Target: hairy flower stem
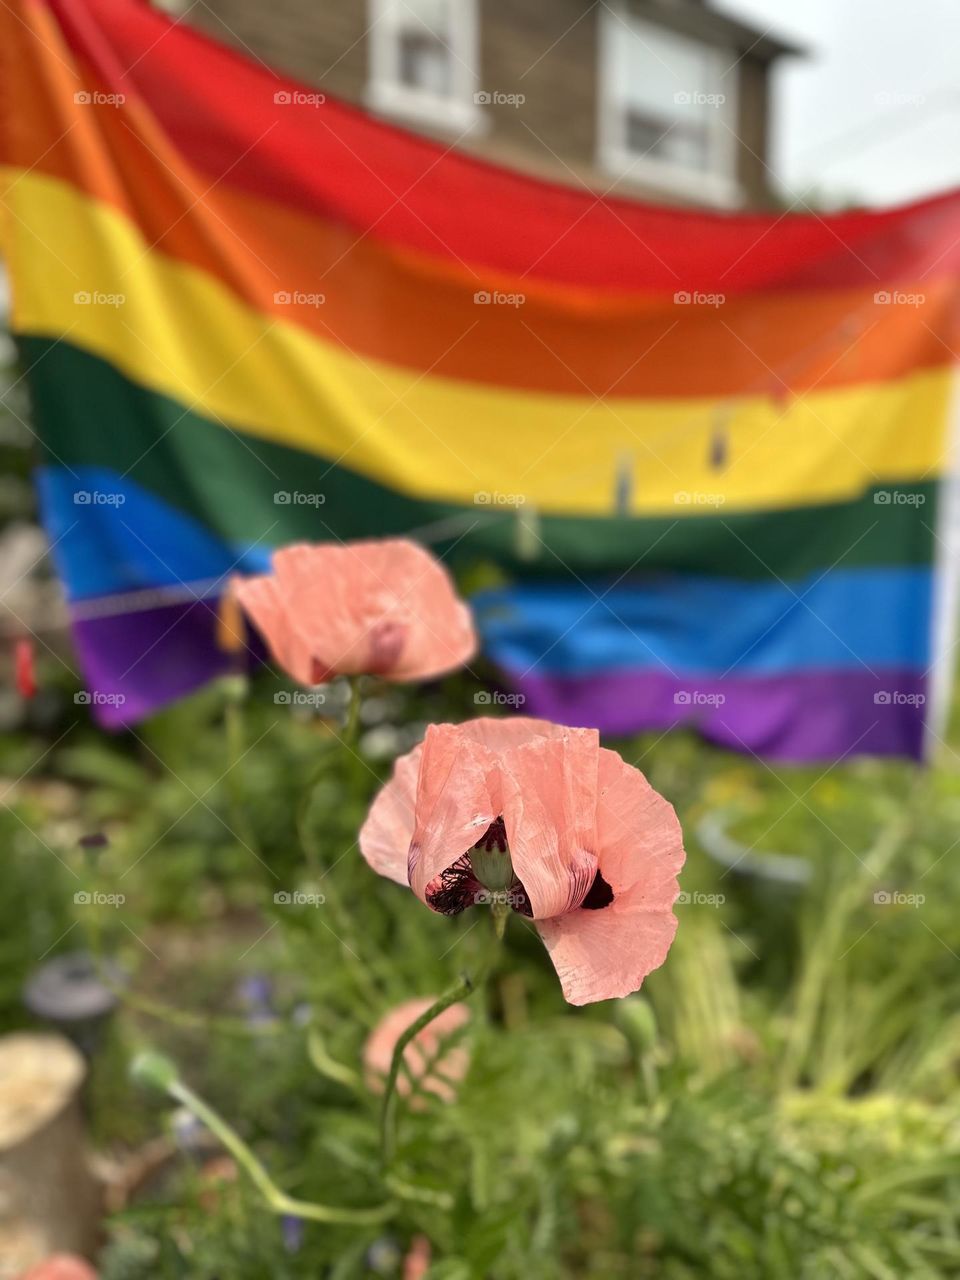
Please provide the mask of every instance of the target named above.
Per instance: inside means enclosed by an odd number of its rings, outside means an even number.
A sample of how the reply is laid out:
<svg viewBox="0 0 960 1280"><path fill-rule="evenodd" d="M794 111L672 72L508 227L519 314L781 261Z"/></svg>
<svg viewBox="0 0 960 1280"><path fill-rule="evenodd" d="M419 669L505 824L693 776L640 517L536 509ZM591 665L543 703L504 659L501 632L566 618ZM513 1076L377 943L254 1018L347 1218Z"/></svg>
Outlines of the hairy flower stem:
<svg viewBox="0 0 960 1280"><path fill-rule="evenodd" d="M255 744L245 748L245 717L243 704L246 691L245 683L227 686L227 693L224 711L224 721L228 760L228 766L225 778L230 804L232 819L235 829L232 833L240 844L244 845L261 861L257 837L248 813L246 789L239 765Z"/></svg>
<svg viewBox="0 0 960 1280"><path fill-rule="evenodd" d="M185 1107L212 1132L248 1175L270 1209L277 1214L291 1215L308 1220L329 1223L368 1225L381 1222L394 1215L395 1205L388 1203L366 1209L339 1208L292 1198L278 1188L251 1149L228 1123L201 1098L176 1078L166 1086L166 1092Z"/></svg>
<svg viewBox="0 0 960 1280"><path fill-rule="evenodd" d="M458 981L405 1030L396 1043L392 1057L381 1108L381 1163L384 1171L389 1171L396 1152L397 1112L397 1080L404 1063L404 1051L420 1032L452 1005L467 998L476 990L483 989L495 965L505 928L505 919L500 920L494 915L495 948L473 976L463 973Z"/></svg>
<svg viewBox="0 0 960 1280"><path fill-rule="evenodd" d="M388 1170L393 1161L396 1145L396 1087L404 1052L412 1040L437 1017L452 1005L468 997L476 988L476 982L465 973L454 985L409 1026L397 1041L392 1058L381 1109L381 1162L384 1170Z"/></svg>
<svg viewBox="0 0 960 1280"><path fill-rule="evenodd" d="M505 903L495 902L492 907L495 936L498 942L502 940L504 936L507 922L510 912L510 907Z"/></svg>
<svg viewBox="0 0 960 1280"><path fill-rule="evenodd" d="M363 799L363 774L366 767L359 751L360 721L361 703L360 676L349 677L350 698L344 730L341 742L347 753L347 761L349 773L349 787L348 794L352 806L361 807Z"/></svg>

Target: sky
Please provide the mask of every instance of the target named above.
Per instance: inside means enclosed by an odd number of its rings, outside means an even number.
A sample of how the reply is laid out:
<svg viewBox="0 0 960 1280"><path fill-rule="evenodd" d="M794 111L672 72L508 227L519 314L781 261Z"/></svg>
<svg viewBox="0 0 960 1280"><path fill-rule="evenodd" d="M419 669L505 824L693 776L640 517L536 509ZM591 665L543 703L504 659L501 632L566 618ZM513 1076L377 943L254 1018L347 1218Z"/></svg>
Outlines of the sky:
<svg viewBox="0 0 960 1280"><path fill-rule="evenodd" d="M809 48L808 59L783 59L774 74L774 130L772 167L780 185L793 195L814 189L824 204L860 203L881 206L900 203L960 184L960 0L777 0L714 0L714 7Z"/></svg>

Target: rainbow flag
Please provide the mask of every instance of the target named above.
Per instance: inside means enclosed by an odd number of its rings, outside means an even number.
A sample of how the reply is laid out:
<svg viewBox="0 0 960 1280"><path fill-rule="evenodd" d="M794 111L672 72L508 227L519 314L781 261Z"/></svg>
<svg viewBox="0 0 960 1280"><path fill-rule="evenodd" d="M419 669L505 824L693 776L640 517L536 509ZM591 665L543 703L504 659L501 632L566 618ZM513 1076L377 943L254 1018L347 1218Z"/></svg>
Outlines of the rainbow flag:
<svg viewBox="0 0 960 1280"><path fill-rule="evenodd" d="M229 573L260 570L281 543L412 532L454 562L495 561L504 576L475 600L487 653L526 712L619 732L692 723L716 743L781 759L832 759L862 752L919 755L934 737L949 685L956 538L949 471L955 352L960 348L960 193L889 212L726 214L659 208L532 180L407 133L267 70L134 0L7 0L1 11L3 242L12 284L12 321L35 406L43 513L73 611L76 644L95 709L107 725L133 721L224 667L214 641L217 597Z"/></svg>

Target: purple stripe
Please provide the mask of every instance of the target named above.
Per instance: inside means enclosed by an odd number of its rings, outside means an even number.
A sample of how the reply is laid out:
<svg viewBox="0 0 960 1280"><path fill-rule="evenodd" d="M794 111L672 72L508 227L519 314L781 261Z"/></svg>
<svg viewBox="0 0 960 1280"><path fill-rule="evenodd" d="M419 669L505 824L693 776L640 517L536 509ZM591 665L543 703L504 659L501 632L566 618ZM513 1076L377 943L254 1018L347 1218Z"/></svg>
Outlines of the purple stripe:
<svg viewBox="0 0 960 1280"><path fill-rule="evenodd" d="M505 679L506 684L526 697L522 713L617 735L687 726L696 728L706 739L724 747L785 761L811 762L864 754L922 758L927 679L919 672L900 670L855 670L833 672L813 671L774 677L680 680L661 672L624 672L575 677L528 675Z"/></svg>
<svg viewBox="0 0 960 1280"><path fill-rule="evenodd" d="M102 727L114 729L137 722L165 705L196 690L207 681L236 668L236 659L222 653L215 644L217 599L180 603L93 619L74 620L73 634L92 714Z"/></svg>
<svg viewBox="0 0 960 1280"><path fill-rule="evenodd" d="M900 670L801 672L782 677L679 680L665 673L625 672L579 677L523 676L505 682L526 697L523 713L621 735L687 726L696 728L706 739L724 747L786 761L817 761L864 754L922 757L926 680L920 673ZM182 603L73 623L75 640L95 719L107 729L132 724L235 667L235 660L219 651L215 643L215 600Z"/></svg>

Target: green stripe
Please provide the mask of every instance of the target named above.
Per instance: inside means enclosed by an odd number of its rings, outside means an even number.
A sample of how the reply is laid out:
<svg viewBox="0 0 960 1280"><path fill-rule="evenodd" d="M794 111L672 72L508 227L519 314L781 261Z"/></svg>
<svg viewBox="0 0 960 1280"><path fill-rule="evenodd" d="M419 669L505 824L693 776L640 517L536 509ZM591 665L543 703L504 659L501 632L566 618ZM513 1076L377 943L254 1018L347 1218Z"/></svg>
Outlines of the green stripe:
<svg viewBox="0 0 960 1280"><path fill-rule="evenodd" d="M622 572L633 566L749 578L794 578L833 567L927 565L932 561L937 482L903 487L924 499L922 505L875 503L873 490L852 502L756 513L726 513L634 518L541 517L537 531L544 545L534 561L517 561L517 517L501 508L474 507L410 498L311 454L257 439L235 424L222 425L130 381L105 362L61 341L21 336L20 345L32 391L36 423L49 463L100 465L122 473L238 548L276 520L269 539L279 545L292 540L398 534L449 521L430 541L441 553L452 549L456 559L487 557L527 574ZM323 493L323 506L277 505L275 492Z"/></svg>

